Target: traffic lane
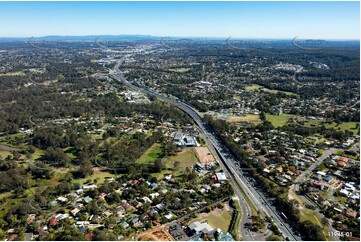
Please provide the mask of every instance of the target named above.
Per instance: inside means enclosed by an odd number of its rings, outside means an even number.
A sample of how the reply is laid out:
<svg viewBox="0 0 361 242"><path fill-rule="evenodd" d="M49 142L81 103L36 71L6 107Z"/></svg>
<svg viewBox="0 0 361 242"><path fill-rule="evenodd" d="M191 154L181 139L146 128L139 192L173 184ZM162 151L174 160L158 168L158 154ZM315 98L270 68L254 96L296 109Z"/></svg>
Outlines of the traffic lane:
<svg viewBox="0 0 361 242"><path fill-rule="evenodd" d="M119 71L119 67L121 64L120 62L117 66L117 71L121 78L123 82L124 82L133 88L140 91L150 94L154 95L177 106L190 115L196 122L201 128L204 133L205 128L201 119L198 114L187 105L182 103L177 102L173 100L163 96L155 92L135 86L127 81L120 70ZM248 211L243 214L246 216L241 216L243 217L246 222L248 218L249 217L245 215L248 214L246 215L250 214L250 208L243 203L242 203L244 211ZM241 195L237 189L235 189L238 194L238 197L244 200L243 196ZM210 135L208 132L206 135ZM124 60L125 59L121 60L124 61Z"/></svg>
<svg viewBox="0 0 361 242"><path fill-rule="evenodd" d="M250 240L246 238L252 238L252 240L257 240L251 234L247 232L249 230L245 229L244 230L244 225L247 223L251 222L249 218L249 217L251 213L251 209L243 196L238 189L235 189L235 191L238 195L242 211L243 211L242 217L239 225L241 226L242 235L245 240ZM211 149L218 158L219 161L220 159L220 158L218 154L215 151L216 148L212 142L209 141L213 139L212 138L205 141ZM210 135L210 133L208 132L202 132L202 136L203 134L206 138L207 136L205 135ZM222 167L223 169L223 167L222 163L220 163Z"/></svg>
<svg viewBox="0 0 361 242"><path fill-rule="evenodd" d="M285 228L285 230L280 230L283 232L290 238L292 238L296 240L300 240L301 238L295 235L294 234L292 229L288 223L283 220L277 212L273 212L278 210L276 208L276 207L269 203L264 195L265 194L259 193L259 192L255 190L255 192L259 195L260 199L264 201L265 208L272 214L273 214L273 218L278 221L279 224Z"/></svg>
<svg viewBox="0 0 361 242"><path fill-rule="evenodd" d="M244 225L248 222L248 217L250 213L250 208L247 203L246 203L243 195L239 190L235 184L232 178L230 178L231 184L233 188L235 194L240 202L242 215L241 216L241 220L239 224L242 238L247 241L253 241L257 239L253 238L250 234L248 234L246 229L244 229ZM220 160L220 158L215 150L215 148L212 143L209 142L209 140L206 140L206 143L217 160ZM222 162L219 162L220 165L222 169L226 169L223 166ZM204 136L206 134L202 133L203 137Z"/></svg>
<svg viewBox="0 0 361 242"><path fill-rule="evenodd" d="M204 129L202 121L199 118L198 114L184 105L181 105L181 109L186 112L195 119L197 119L194 121L198 121L198 125L202 127ZM257 202L258 206L256 205L258 208L260 205L257 199L255 197L252 199L256 204ZM178 104L172 100L167 98L166 101L168 101L174 104ZM136 89L140 89L138 90L143 91L145 90L134 86L135 88ZM155 96L157 96L163 99L165 98L159 94ZM147 93L155 95L154 94L156 93L147 91ZM253 192L250 192L249 195L252 194L252 196L254 196ZM290 233L289 236L289 237L293 237ZM289 233L285 232L283 233L287 234ZM246 185L245 187L247 187ZM287 227L286 225L285 227ZM282 230L281 228L280 230Z"/></svg>
<svg viewBox="0 0 361 242"><path fill-rule="evenodd" d="M263 207L265 211L266 209L266 214L267 214L273 219L277 221L276 225L277 224L281 225L279 226L278 227L282 233L286 235L287 237L292 238L296 240L300 240L294 235L292 230L288 224L283 222L283 219L279 216L277 212L274 211L278 210L273 206L271 206L263 194L254 189L254 187L252 186L247 186L248 189L254 196L255 197L257 193L259 200L263 201ZM247 180L248 184L250 184L247 178L242 174L243 177ZM282 226L283 228L279 227Z"/></svg>
<svg viewBox="0 0 361 242"><path fill-rule="evenodd" d="M255 196L256 192L258 195L258 192L252 191L251 192L249 188L238 175L238 174L234 169L232 161L231 164L226 163L232 170L233 168L233 173L237 180L242 182L240 184L241 186L245 192L248 191L247 193L249 196L251 202L253 203L258 210L262 210L266 212L268 215L272 214L271 217L275 217L276 218L276 222L282 226L278 226L279 230L285 235L291 239L297 240L295 236L293 234L288 226L284 225L282 221L279 219L278 214L271 209L263 206L260 207L254 204L259 204L258 201L258 200ZM224 158L223 158L226 162L228 160ZM251 196L251 193L252 195L252 197L250 197ZM221 153L220 153L221 155L223 154Z"/></svg>
<svg viewBox="0 0 361 242"><path fill-rule="evenodd" d="M155 95L162 99L170 102L174 104L178 107L182 106L185 112L186 112L192 117L193 117L196 122L203 130L204 133L204 128L203 123L201 119L197 113L187 107L190 105L185 105L185 104L180 102L176 102L159 94L152 91L148 91L148 90L137 87L129 83L124 77L119 69L119 65L117 65L118 69L117 68L117 72L121 74L120 76L122 80L123 81L129 85L133 86L134 88L143 92L144 92ZM230 165L224 157L223 156L222 159L229 167L233 167L231 163ZM212 133L211 135L215 140L215 138ZM215 147L216 150L216 148L220 149L220 147ZM236 175L237 178L240 178L238 177L240 176ZM219 153L222 155L222 154L220 151ZM292 235L291 238L293 237Z"/></svg>
<svg viewBox="0 0 361 242"><path fill-rule="evenodd" d="M271 209L266 207L262 207L262 211L266 209L266 214L273 214L270 216L276 218L276 224L279 224L283 227L278 226L279 229L283 234L292 239L297 240L296 238L290 230L290 229L288 226L284 225L282 221L278 218L278 214L276 213ZM250 187L247 186L239 177L240 176L235 175L237 179L237 180L241 181L241 184L239 185L242 185L244 191L248 190L247 194L248 194L251 202L255 204L259 204L255 194L258 194L258 192L252 191L249 190ZM237 174L237 171L236 173L233 167L233 174ZM232 165L229 166L232 167ZM260 199L262 199L261 196ZM250 197L251 196L252 194L252 197Z"/></svg>

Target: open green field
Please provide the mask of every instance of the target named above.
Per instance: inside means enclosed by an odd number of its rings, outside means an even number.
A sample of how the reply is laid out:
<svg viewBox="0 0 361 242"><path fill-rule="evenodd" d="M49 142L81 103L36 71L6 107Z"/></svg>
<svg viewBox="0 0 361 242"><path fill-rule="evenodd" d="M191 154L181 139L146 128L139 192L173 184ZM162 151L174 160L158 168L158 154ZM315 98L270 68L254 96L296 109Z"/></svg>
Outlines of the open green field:
<svg viewBox="0 0 361 242"><path fill-rule="evenodd" d="M285 125L289 119L290 118L291 118L295 115L288 114L274 115L266 114L266 119L270 122L271 122L274 127L280 127Z"/></svg>
<svg viewBox="0 0 361 242"><path fill-rule="evenodd" d="M287 94L285 95L292 96L298 96L298 95L291 92L282 91L273 89L263 88L264 91L275 94L280 93Z"/></svg>
<svg viewBox="0 0 361 242"><path fill-rule="evenodd" d="M347 198L342 196L334 196L337 201L344 206L346 206L346 202Z"/></svg>
<svg viewBox="0 0 361 242"><path fill-rule="evenodd" d="M2 74L0 74L0 76L25 76L26 75L23 71L19 71L17 72L13 72Z"/></svg>
<svg viewBox="0 0 361 242"><path fill-rule="evenodd" d="M290 96L292 95L294 96L298 96L298 95L291 92L282 91L274 89L269 89L257 84L251 84L253 85L248 85L244 88L249 91L254 91L262 89L263 91L275 94L279 93L283 93Z"/></svg>
<svg viewBox="0 0 361 242"><path fill-rule="evenodd" d="M227 121L232 122L245 122L257 124L261 123L261 122L260 118L258 114L244 114L246 115L238 116L232 116L228 117Z"/></svg>
<svg viewBox="0 0 361 242"><path fill-rule="evenodd" d="M178 168L184 170L188 167L194 166L198 160L196 155L193 149L191 148L185 148L180 152L179 152L174 156L167 157L163 158L162 162L169 168L174 168L174 163L179 160L179 164Z"/></svg>
<svg viewBox="0 0 361 242"><path fill-rule="evenodd" d="M152 173L151 175L152 177L156 177L159 180L163 179L166 175L172 174L173 177L177 177L181 175L182 174L178 171L171 170L165 169L163 169L163 170L157 173Z"/></svg>
<svg viewBox="0 0 361 242"><path fill-rule="evenodd" d="M356 126L360 123L356 122L343 122L339 124L335 123L336 122L329 123L325 123L325 119L309 119L305 117L299 116L297 116L297 120L303 122L305 127L318 127L324 125L325 125L326 128L333 128L337 130L340 130L344 131L348 130L354 133L354 134L358 134L359 130L360 129Z"/></svg>
<svg viewBox="0 0 361 242"><path fill-rule="evenodd" d="M2 201L4 202L0 204L0 221L1 223L4 219L8 210L14 207L21 205L23 203L22 199L16 198L8 197Z"/></svg>
<svg viewBox="0 0 361 242"><path fill-rule="evenodd" d="M109 173L105 171L101 171L100 169L96 168L94 168L94 174L85 178L78 179L74 179L74 182L82 184L86 183L89 179L92 183L95 179L97 180L97 184L103 184L106 178L110 178L114 177L114 175Z"/></svg>
<svg viewBox="0 0 361 242"><path fill-rule="evenodd" d="M219 228L223 231L228 231L229 226L231 221L232 215L230 211L223 210L222 214L220 215L214 215L214 213L213 211L209 213L208 214L207 216L199 218L197 218L193 220L191 220L189 224L198 221L200 222L207 221L209 225L210 225L214 228Z"/></svg>
<svg viewBox="0 0 361 242"><path fill-rule="evenodd" d="M351 131L355 134L358 134L359 130L357 127L358 122L343 122L338 125L334 122L330 124L325 124L326 128L333 128L337 130L339 130L338 129L343 131L347 130Z"/></svg>
<svg viewBox="0 0 361 242"><path fill-rule="evenodd" d="M0 159L4 159L9 155L11 155L11 152L9 151L0 150Z"/></svg>
<svg viewBox="0 0 361 242"><path fill-rule="evenodd" d="M64 151L68 156L70 159L75 159L78 157L74 154L75 152L76 151L74 147L69 147L65 149L64 150Z"/></svg>
<svg viewBox="0 0 361 242"><path fill-rule="evenodd" d="M319 136L320 135L316 135L312 136L309 136L305 139L315 144L316 144L324 143L328 140L324 138Z"/></svg>
<svg viewBox="0 0 361 242"><path fill-rule="evenodd" d="M35 161L35 159L39 159L43 154L44 156L44 150L43 150L36 148L35 147L35 151L32 155L32 157Z"/></svg>
<svg viewBox="0 0 361 242"><path fill-rule="evenodd" d="M161 145L159 143L155 143L135 162L139 163L146 164L152 163L160 157L162 153Z"/></svg>
<svg viewBox="0 0 361 242"><path fill-rule="evenodd" d="M169 71L179 73L184 73L189 71L191 69L189 68L171 68L167 70Z"/></svg>
<svg viewBox="0 0 361 242"><path fill-rule="evenodd" d="M323 230L323 233L327 240L331 240L333 239L329 236L329 232L327 226L325 226L321 223L321 219L317 213L312 211L308 209L302 209L300 215L301 215L300 217L301 221L308 220L315 224L320 226Z"/></svg>
<svg viewBox="0 0 361 242"><path fill-rule="evenodd" d="M346 157L356 160L360 159L359 158L359 155L358 154L354 155L348 154L346 153L342 150L337 150L332 154Z"/></svg>
<svg viewBox="0 0 361 242"><path fill-rule="evenodd" d="M5 193L1 193L0 196L0 200L2 200L11 196L13 194L10 192L3 192Z"/></svg>
<svg viewBox="0 0 361 242"><path fill-rule="evenodd" d="M17 149L11 146L13 145L9 145L7 142L3 142L3 144L0 144L0 158L5 159L7 156L12 154L13 150L15 150Z"/></svg>
<svg viewBox="0 0 361 242"><path fill-rule="evenodd" d="M342 150L336 150L336 151L332 153L335 155L339 155L340 157L343 153L343 151Z"/></svg>
<svg viewBox="0 0 361 242"><path fill-rule="evenodd" d="M33 73L42 74L44 74L46 71L46 69L42 68L31 68L27 70L31 72Z"/></svg>
<svg viewBox="0 0 361 242"><path fill-rule="evenodd" d="M310 120L306 120L308 121L304 123L304 126L309 127L317 127L322 125L322 120L318 120L308 119Z"/></svg>
<svg viewBox="0 0 361 242"><path fill-rule="evenodd" d="M246 90L251 91L255 91L261 88L264 88L260 85L256 84L251 84L253 85L249 85L245 87Z"/></svg>

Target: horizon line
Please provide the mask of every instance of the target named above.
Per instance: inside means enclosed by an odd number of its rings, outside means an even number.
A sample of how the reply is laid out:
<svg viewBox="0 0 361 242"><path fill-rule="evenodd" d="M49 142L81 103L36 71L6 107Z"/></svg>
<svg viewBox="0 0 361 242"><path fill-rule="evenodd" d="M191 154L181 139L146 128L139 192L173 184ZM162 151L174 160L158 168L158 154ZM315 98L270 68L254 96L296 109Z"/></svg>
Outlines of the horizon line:
<svg viewBox="0 0 361 242"><path fill-rule="evenodd" d="M354 38L345 39L341 38L320 38L316 37L308 38L304 38L296 36L292 37L242 37L222 36L224 37L218 36L176 36L164 35L164 36L145 34L98 34L76 35L53 35L49 35L33 36L0 36L0 38L9 39L13 38L16 39L28 39L35 38L58 37L88 37L95 36L99 37L104 36L104 37L131 36L153 37L162 38L186 38L201 39L199 38L208 39L225 39L240 40L244 39L261 40L291 40L295 39L302 40L317 40L340 41L360 41L360 39Z"/></svg>

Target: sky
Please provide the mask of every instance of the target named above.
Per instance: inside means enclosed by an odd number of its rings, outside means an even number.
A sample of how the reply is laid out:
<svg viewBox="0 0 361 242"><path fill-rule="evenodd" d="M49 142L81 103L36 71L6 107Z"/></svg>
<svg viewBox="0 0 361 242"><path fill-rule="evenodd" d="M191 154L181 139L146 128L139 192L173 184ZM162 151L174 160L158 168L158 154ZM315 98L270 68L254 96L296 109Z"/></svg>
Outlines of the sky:
<svg viewBox="0 0 361 242"><path fill-rule="evenodd" d="M112 35L135 34L159 36L192 37L220 37L245 38L260 38L289 39L298 36L298 38L329 39L360 39L360 2L0 2L0 37L33 37L52 35Z"/></svg>

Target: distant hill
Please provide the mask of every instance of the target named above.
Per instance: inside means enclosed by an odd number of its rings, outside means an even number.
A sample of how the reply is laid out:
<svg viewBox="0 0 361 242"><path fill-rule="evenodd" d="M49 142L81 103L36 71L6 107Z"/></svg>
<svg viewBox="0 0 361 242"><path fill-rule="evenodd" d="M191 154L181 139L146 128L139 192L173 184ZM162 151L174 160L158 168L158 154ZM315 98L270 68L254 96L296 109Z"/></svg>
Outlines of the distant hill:
<svg viewBox="0 0 361 242"><path fill-rule="evenodd" d="M304 45L310 47L353 47L351 48L359 47L361 41L357 40L332 40L310 39L299 39L295 40L289 39L271 39L263 38L265 39L247 38L238 38L206 37L181 37L171 36L173 37L166 36L138 35L98 35L76 36L61 36L53 35L55 36L31 37L0 37L0 42L20 42L35 41L72 42L82 41L89 42L93 42L97 39L99 41L158 41L163 38L167 41L188 40L195 41L199 40L204 41L219 41L223 43L229 39L229 43L233 44L235 41L235 46L237 42L247 45L259 45L265 47L266 45L270 47L280 47L293 46L296 44L301 46Z"/></svg>
<svg viewBox="0 0 361 242"><path fill-rule="evenodd" d="M32 37L24 37L20 38L12 37L0 37L0 41L4 42L11 41L26 41L30 39L38 41L94 41L97 37L100 41L105 40L113 40L111 41L118 40L158 40L163 37L161 37L146 35L89 35L85 36L54 36Z"/></svg>

